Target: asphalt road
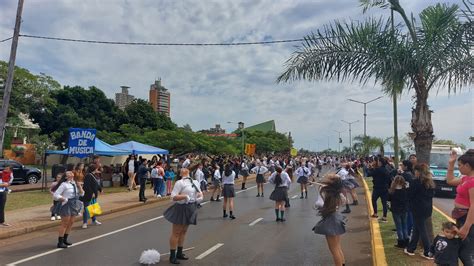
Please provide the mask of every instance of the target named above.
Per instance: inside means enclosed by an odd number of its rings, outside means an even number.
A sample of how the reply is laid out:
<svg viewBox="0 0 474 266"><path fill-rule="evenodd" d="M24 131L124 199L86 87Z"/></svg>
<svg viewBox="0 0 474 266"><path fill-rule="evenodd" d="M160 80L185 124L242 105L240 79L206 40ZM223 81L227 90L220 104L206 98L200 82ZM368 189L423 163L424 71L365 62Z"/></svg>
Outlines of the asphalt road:
<svg viewBox="0 0 474 266"><path fill-rule="evenodd" d="M290 197L298 195L298 197L291 200L291 206L285 214L287 221L283 223L275 223L274 203L268 199L272 189L272 185L265 185L265 198L257 198L255 184L251 182L248 190L242 191L237 188L238 193L235 203L235 212L236 220L222 219L222 202L208 202L199 210L197 226L190 226L185 243L186 255L191 259L181 264L189 265L332 265L332 260L324 237L313 233L311 229L319 219L311 207L315 191L310 187L310 198L299 200L299 186L293 185L289 193ZM166 202L133 209L128 212L117 213L103 217L101 226L90 226L87 230L81 229L78 222L69 237L76 244L65 250L55 249L57 238L56 228L5 240L0 243L0 264L21 265L139 265L138 258L144 249L157 249L161 254L169 252L168 242L171 229L171 224L161 216L170 203ZM370 250L357 243L343 242L343 250L361 248L360 254L370 254ZM368 232L356 229L354 234L361 234L360 240L365 242ZM368 258L351 265L368 265L372 259ZM168 255L163 255L161 264L168 265ZM367 216L354 214L354 219L363 218ZM216 249L206 256L201 255L213 248ZM347 258L348 263L352 260Z"/></svg>

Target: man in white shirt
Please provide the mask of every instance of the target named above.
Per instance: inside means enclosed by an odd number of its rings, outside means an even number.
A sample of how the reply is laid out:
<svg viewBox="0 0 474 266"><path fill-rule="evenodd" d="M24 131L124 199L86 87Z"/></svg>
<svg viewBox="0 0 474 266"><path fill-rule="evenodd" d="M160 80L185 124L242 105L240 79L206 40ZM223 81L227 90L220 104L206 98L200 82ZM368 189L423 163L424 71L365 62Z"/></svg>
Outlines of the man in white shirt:
<svg viewBox="0 0 474 266"><path fill-rule="evenodd" d="M183 162L182 167L183 168L188 168L190 166L191 162L191 155L188 155L185 161Z"/></svg>

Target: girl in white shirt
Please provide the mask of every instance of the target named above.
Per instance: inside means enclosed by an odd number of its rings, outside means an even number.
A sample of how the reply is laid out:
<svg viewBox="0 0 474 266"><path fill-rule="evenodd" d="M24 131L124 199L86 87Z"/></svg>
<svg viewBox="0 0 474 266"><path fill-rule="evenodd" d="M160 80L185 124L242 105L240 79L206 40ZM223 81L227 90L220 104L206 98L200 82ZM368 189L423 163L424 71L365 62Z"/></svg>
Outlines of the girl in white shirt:
<svg viewBox="0 0 474 266"><path fill-rule="evenodd" d="M268 181L276 186L270 196L270 199L275 201L275 208L276 220L277 222L281 221L281 222L285 221L284 215L285 209L285 203L288 196L288 190L291 183L291 180L289 176L286 172L283 172L281 167L277 167L275 172L270 176Z"/></svg>
<svg viewBox="0 0 474 266"><path fill-rule="evenodd" d="M164 212L164 218L172 223L172 232L170 238L170 263L175 264L179 264L179 260L189 260L182 252L184 243L185 235L190 224L197 225L197 204L201 202L203 198L203 194L199 188L199 184L196 180L192 180L189 176L189 170L186 168L182 168L180 174L183 178L175 183L171 196L173 202L176 202Z"/></svg>
<svg viewBox="0 0 474 266"><path fill-rule="evenodd" d="M300 167L295 171L295 173L297 177L297 183L300 183L301 190L301 194L300 199L303 199L303 193L305 193L305 198L307 198L307 188L308 178L310 174L310 170L306 167L304 163L302 163Z"/></svg>
<svg viewBox="0 0 474 266"><path fill-rule="evenodd" d="M71 230L74 222L74 218L79 214L82 208L82 203L79 199L79 197L84 195L84 191L81 184L78 185L74 180L74 173L71 171L67 171L65 175L52 190L54 191L53 198L58 201L62 202L60 211L61 220L61 224L59 230L59 234L57 248L66 248L70 245L73 243L68 242L68 237Z"/></svg>
<svg viewBox="0 0 474 266"><path fill-rule="evenodd" d="M248 177L249 175L249 168L247 164L246 160L244 160L241 165L241 175L243 176L243 180L241 189L244 190L246 189L245 185Z"/></svg>
<svg viewBox="0 0 474 266"><path fill-rule="evenodd" d="M254 167L251 171L251 172L256 173L256 180L258 193L256 197L260 197L260 194L263 198L263 186L265 182L264 174L269 171L268 170L264 165L263 167L261 161L257 161L257 166ZM261 195L260 193L261 191Z"/></svg>
<svg viewBox="0 0 474 266"><path fill-rule="evenodd" d="M236 175L234 171L231 170L231 164L227 163L225 166L224 174L222 178L223 188L223 193L222 193L224 198L223 207L223 216L224 218L228 217L227 213L226 212L227 204L229 207L229 219L233 219L237 218L233 215L234 205L234 199L235 195L234 184L234 180Z"/></svg>
<svg viewBox="0 0 474 266"><path fill-rule="evenodd" d="M214 188L211 196L210 201L221 201L219 198L221 191L221 179L220 168L217 164L215 165L214 166L214 173L212 179ZM219 191L217 195L216 200L214 200L214 195L217 190Z"/></svg>

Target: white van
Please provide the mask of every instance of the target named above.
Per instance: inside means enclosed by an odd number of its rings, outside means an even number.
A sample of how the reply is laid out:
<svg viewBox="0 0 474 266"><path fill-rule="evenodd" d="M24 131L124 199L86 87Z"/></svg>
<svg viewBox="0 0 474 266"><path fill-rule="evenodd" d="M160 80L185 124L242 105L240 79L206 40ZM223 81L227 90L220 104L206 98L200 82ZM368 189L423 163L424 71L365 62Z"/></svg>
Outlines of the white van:
<svg viewBox="0 0 474 266"><path fill-rule="evenodd" d="M431 151L430 158L430 168L434 181L436 185L436 196L443 194L448 195L454 197L456 194L456 187L451 186L447 184L446 179L448 163L450 156L451 150L455 146L447 145L440 145L434 144ZM460 173L456 161L454 172L455 177L459 177Z"/></svg>

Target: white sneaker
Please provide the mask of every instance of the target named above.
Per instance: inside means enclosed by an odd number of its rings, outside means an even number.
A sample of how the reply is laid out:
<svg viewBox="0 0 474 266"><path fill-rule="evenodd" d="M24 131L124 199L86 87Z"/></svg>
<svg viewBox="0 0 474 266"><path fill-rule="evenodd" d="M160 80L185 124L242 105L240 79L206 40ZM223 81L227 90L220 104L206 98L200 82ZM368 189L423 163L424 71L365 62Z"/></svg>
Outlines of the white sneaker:
<svg viewBox="0 0 474 266"><path fill-rule="evenodd" d="M57 220L56 219L53 215L50 220L53 221Z"/></svg>
<svg viewBox="0 0 474 266"><path fill-rule="evenodd" d="M88 227L86 223L85 222L82 226L82 229L87 229Z"/></svg>
<svg viewBox="0 0 474 266"><path fill-rule="evenodd" d="M61 218L58 214L56 217L56 220L61 220Z"/></svg>
<svg viewBox="0 0 474 266"><path fill-rule="evenodd" d="M161 198L162 197L159 193L157 196L157 198Z"/></svg>
<svg viewBox="0 0 474 266"><path fill-rule="evenodd" d="M101 225L102 223L96 220L96 221L93 222L94 225Z"/></svg>

